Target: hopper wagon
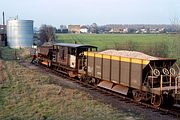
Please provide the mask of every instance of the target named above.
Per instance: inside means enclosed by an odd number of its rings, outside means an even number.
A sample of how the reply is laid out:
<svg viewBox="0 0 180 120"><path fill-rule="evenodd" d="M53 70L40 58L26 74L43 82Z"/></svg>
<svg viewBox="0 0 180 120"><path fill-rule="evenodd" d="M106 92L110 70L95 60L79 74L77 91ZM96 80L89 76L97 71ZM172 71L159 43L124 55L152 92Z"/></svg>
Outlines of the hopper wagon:
<svg viewBox="0 0 180 120"><path fill-rule="evenodd" d="M136 58L123 56L119 55L113 55L105 53L93 52L86 52L84 53L87 58L86 65L87 63L87 76L97 83L97 86L104 88L132 97L137 101L149 101L155 106L159 106L164 104L169 105L170 105L174 104L175 98L175 97L179 95L180 85L180 83L178 83L178 79L179 67L175 64L176 60L175 59L159 58L152 58L154 57L144 59L140 57Z"/></svg>

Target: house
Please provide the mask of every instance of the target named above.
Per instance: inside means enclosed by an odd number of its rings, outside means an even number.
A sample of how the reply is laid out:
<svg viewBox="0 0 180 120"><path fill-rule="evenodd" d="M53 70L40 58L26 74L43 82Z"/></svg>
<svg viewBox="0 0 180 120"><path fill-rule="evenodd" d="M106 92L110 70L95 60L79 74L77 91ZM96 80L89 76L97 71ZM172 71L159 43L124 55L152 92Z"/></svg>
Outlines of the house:
<svg viewBox="0 0 180 120"><path fill-rule="evenodd" d="M148 29L143 28L139 30L142 32L140 33L148 33L147 30Z"/></svg>
<svg viewBox="0 0 180 120"><path fill-rule="evenodd" d="M88 33L89 30L87 26L81 26L80 31L82 33Z"/></svg>
<svg viewBox="0 0 180 120"><path fill-rule="evenodd" d="M129 32L129 28L122 28L118 27L114 27L108 32L111 33L128 33Z"/></svg>
<svg viewBox="0 0 180 120"><path fill-rule="evenodd" d="M117 27L113 27L109 32L110 33L123 33L123 29Z"/></svg>
<svg viewBox="0 0 180 120"><path fill-rule="evenodd" d="M80 33L80 25L68 25L68 31L71 33Z"/></svg>
<svg viewBox="0 0 180 120"><path fill-rule="evenodd" d="M129 28L124 28L123 31L123 33L129 33Z"/></svg>

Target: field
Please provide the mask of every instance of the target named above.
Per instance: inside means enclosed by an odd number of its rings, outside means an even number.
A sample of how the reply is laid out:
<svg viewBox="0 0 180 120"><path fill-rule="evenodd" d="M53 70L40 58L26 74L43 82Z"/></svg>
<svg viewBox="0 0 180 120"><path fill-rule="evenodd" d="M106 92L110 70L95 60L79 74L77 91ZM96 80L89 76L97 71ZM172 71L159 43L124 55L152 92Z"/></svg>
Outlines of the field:
<svg viewBox="0 0 180 120"><path fill-rule="evenodd" d="M7 48L0 48L1 53L2 51L0 62L2 69L0 69L1 74L4 74L6 80L0 80L0 119L3 120L86 120L90 120L94 119L101 120L126 120L143 119L142 115L136 115L130 112L125 112L114 108L110 105L106 104L94 99L91 95L84 91L70 86L61 84L59 85L53 83L53 81L58 81L58 79L46 73L41 72L34 65L34 67L29 64L26 66L22 66L22 64L19 64L19 60L13 60L14 58L18 58L26 60L30 59L29 58L29 50L23 49L16 51L16 56L14 57L15 50ZM27 61L28 64L31 61Z"/></svg>
<svg viewBox="0 0 180 120"><path fill-rule="evenodd" d="M87 44L94 45L98 47L99 47L100 50L107 48L112 48L115 43L118 43L125 44L129 41L135 42L136 44L144 46L143 45L155 44L155 43L164 41L168 42L172 41L177 40L177 36L176 35L164 34L57 34L57 38L62 42L72 43Z"/></svg>
<svg viewBox="0 0 180 120"><path fill-rule="evenodd" d="M178 63L180 63L179 58L180 60L180 40L179 42L180 37L179 35L173 34L57 34L57 38L60 42L71 43L86 44L93 45L97 46L99 51L101 51L107 49L115 49L122 50L122 49L139 51L143 52L147 54L159 57L167 57L174 58L178 59Z"/></svg>

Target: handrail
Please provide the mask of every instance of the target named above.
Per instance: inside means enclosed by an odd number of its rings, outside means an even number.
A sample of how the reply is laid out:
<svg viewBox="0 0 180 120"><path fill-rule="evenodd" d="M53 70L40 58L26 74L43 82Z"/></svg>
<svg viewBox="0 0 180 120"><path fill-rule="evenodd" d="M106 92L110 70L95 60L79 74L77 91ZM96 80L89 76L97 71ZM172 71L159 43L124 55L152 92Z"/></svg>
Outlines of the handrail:
<svg viewBox="0 0 180 120"><path fill-rule="evenodd" d="M163 75L161 75L160 78L160 94L162 92L162 88L163 80Z"/></svg>
<svg viewBox="0 0 180 120"><path fill-rule="evenodd" d="M180 84L180 82L178 82L178 78L180 78L180 76L177 76L175 79L175 94L179 93L178 92L178 84Z"/></svg>

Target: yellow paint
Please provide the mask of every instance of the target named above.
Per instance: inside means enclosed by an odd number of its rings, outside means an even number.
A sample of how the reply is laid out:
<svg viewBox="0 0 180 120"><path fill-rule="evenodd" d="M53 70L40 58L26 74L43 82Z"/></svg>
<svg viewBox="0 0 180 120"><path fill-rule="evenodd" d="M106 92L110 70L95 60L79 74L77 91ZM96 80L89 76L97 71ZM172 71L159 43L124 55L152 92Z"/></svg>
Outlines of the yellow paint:
<svg viewBox="0 0 180 120"><path fill-rule="evenodd" d="M102 58L102 54L95 54L95 57Z"/></svg>
<svg viewBox="0 0 180 120"><path fill-rule="evenodd" d="M142 61L144 60L136 59L131 59L132 64L133 63L142 64Z"/></svg>
<svg viewBox="0 0 180 120"><path fill-rule="evenodd" d="M94 58L95 53L89 52L88 51L88 56L93 56Z"/></svg>
<svg viewBox="0 0 180 120"><path fill-rule="evenodd" d="M108 55L96 53L90 52L86 52L83 54L91 57L95 57L109 59L119 61L125 62L129 62L139 64L145 64L145 65L149 64L150 61L148 60L138 59L134 58L130 58L118 56Z"/></svg>
<svg viewBox="0 0 180 120"><path fill-rule="evenodd" d="M88 54L88 52L83 52L85 53L83 54L87 56Z"/></svg>
<svg viewBox="0 0 180 120"><path fill-rule="evenodd" d="M130 58L122 57L121 56L121 61L124 62L130 62L132 60Z"/></svg>
<svg viewBox="0 0 180 120"><path fill-rule="evenodd" d="M104 55L103 53L103 58L107 59L111 59L111 56L109 55Z"/></svg>
<svg viewBox="0 0 180 120"><path fill-rule="evenodd" d="M149 64L150 61L148 60L143 60L143 64Z"/></svg>
<svg viewBox="0 0 180 120"><path fill-rule="evenodd" d="M111 58L112 60L116 60L119 61L120 59L120 57L118 56L112 56Z"/></svg>

